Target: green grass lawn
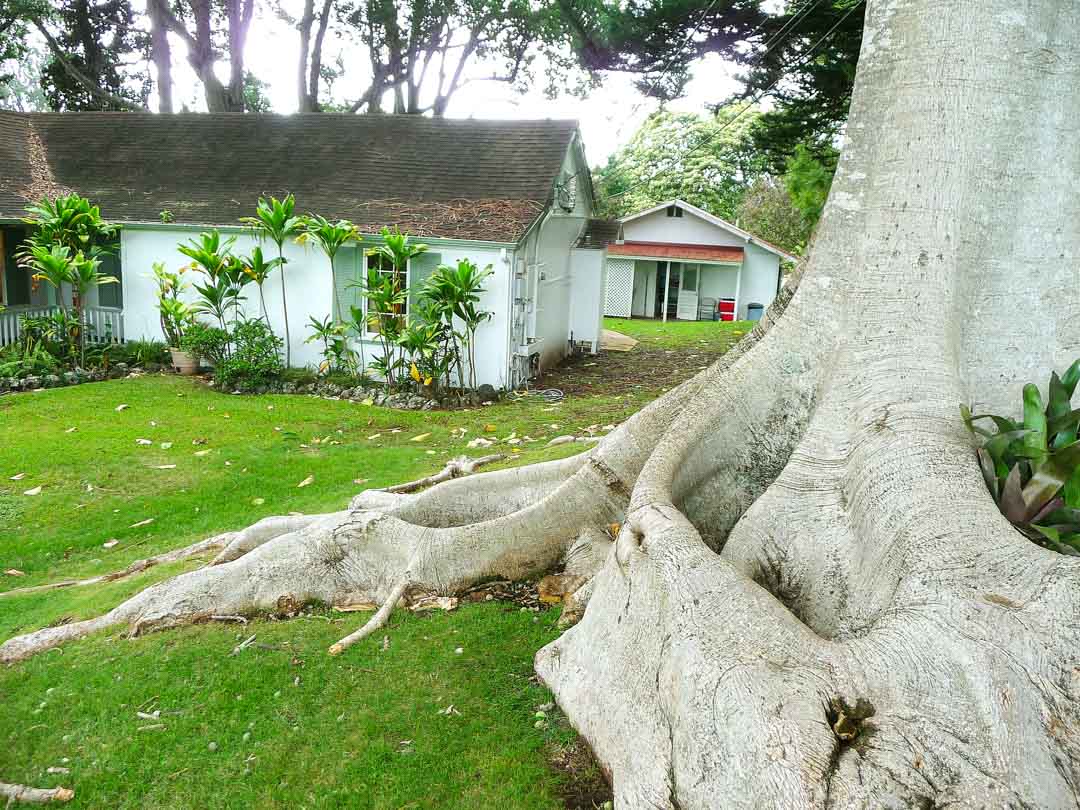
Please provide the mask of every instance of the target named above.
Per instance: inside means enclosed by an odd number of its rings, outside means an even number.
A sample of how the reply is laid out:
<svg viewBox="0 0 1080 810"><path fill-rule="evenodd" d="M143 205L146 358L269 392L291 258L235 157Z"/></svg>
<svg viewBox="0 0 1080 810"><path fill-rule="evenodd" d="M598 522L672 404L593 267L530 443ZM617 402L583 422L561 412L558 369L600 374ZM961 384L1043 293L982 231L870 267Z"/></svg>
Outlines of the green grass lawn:
<svg viewBox="0 0 1080 810"><path fill-rule="evenodd" d="M737 338L749 331L755 324L749 321L667 321L643 319L604 318L604 328L614 330L631 337L651 348L675 349L686 348L706 348L711 345L720 344L726 346L732 342L732 337Z"/></svg>
<svg viewBox="0 0 1080 810"><path fill-rule="evenodd" d="M567 805L568 777L550 766L554 752L570 750L576 737L555 711L546 727L536 728L535 708L551 697L531 676L534 651L556 637L557 609L535 614L493 601L429 615L395 614L386 633L357 645L338 659L326 656L326 648L368 618L312 608L311 615L287 621L255 620L245 625L202 625L130 639L112 630L0 671L0 781L75 788L78 807L160 807L559 808ZM571 397L557 405L532 397L459 412L405 412L305 396L229 396L187 378L152 376L0 397L0 590L120 570L132 561L279 513L340 510L356 492L428 475L462 452L474 437L533 437L507 463L528 463L579 452L582 444L544 449L546 438L622 421L655 396L660 389ZM198 558L101 585L0 598L0 639L58 622L98 615L147 585L206 562ZM699 331L714 325L634 323L621 331L671 347L701 349ZM257 643L232 656L233 647L253 633ZM47 774L48 767L68 768L71 773Z"/></svg>

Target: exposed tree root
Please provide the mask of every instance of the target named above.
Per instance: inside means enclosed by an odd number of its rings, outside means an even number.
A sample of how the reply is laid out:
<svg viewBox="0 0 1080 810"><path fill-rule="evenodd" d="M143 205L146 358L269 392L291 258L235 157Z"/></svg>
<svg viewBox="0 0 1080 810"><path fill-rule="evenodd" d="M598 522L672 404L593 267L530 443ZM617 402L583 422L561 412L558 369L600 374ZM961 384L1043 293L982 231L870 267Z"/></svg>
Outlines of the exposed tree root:
<svg viewBox="0 0 1080 810"><path fill-rule="evenodd" d="M393 609L402 598L409 585L409 579L403 578L394 588L386 599L369 621L356 631L343 638L331 646L327 652L331 655L337 655L385 625L389 619Z"/></svg>
<svg viewBox="0 0 1080 810"><path fill-rule="evenodd" d="M387 493L410 493L448 480L473 474L482 466L502 460L506 458L506 454L498 453L476 458L471 458L464 455L451 459L440 472L409 482L384 488Z"/></svg>
<svg viewBox="0 0 1080 810"><path fill-rule="evenodd" d="M9 806L15 802L32 803L67 802L74 798L75 794L73 790L63 787L44 789L0 782L0 799L6 799Z"/></svg>
<svg viewBox="0 0 1080 810"><path fill-rule="evenodd" d="M118 580L146 570L157 565L174 562L196 556L225 546L238 533L230 532L201 541L180 549L169 551L153 557L133 562L124 569L106 574L78 580L67 580L34 586L23 587L0 592L0 598L44 591L100 584Z"/></svg>

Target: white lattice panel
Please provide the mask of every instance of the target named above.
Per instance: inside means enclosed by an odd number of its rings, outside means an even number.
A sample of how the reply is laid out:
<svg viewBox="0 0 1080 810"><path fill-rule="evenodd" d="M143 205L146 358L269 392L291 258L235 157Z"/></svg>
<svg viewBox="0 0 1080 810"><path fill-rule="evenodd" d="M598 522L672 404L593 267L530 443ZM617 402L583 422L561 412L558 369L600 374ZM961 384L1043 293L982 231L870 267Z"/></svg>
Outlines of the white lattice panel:
<svg viewBox="0 0 1080 810"><path fill-rule="evenodd" d="M634 273L634 261L630 259L616 259L608 258L606 266L606 282L604 315L612 317L630 317L632 308Z"/></svg>

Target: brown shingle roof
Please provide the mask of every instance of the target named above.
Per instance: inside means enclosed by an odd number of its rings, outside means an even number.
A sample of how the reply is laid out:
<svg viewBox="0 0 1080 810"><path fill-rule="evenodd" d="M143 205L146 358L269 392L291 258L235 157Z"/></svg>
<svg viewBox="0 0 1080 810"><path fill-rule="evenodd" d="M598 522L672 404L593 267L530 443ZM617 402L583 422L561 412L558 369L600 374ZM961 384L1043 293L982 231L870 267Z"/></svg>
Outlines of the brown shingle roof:
<svg viewBox="0 0 1080 810"><path fill-rule="evenodd" d="M416 235L516 242L546 205L577 127L574 121L492 121L434 119L414 116L323 114L306 115L89 113L29 114L0 112L0 219L20 218L25 205L48 188L72 188L101 206L104 216L118 222L157 222L163 208L172 212L175 222L205 225L235 225L239 217L252 214L258 195L295 193L298 210L354 220L366 233L395 225Z"/></svg>
<svg viewBox="0 0 1080 810"><path fill-rule="evenodd" d="M618 220L611 220L594 218L588 220L582 233L575 247L582 248L600 249L617 240L621 224Z"/></svg>

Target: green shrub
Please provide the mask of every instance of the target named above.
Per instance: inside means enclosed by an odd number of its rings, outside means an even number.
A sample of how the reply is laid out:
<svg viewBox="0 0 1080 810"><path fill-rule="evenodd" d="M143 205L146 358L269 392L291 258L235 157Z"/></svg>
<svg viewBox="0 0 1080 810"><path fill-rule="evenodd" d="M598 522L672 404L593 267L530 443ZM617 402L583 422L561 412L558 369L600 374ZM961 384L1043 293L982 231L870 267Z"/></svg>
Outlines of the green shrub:
<svg viewBox="0 0 1080 810"><path fill-rule="evenodd" d="M195 322L189 326L181 339L181 348L188 354L216 367L225 360L229 352L229 335L224 329L207 325L200 322Z"/></svg>
<svg viewBox="0 0 1080 810"><path fill-rule="evenodd" d="M150 364L167 365L171 363L169 349L165 342L157 340L136 340L127 342L119 347L119 351L110 353L111 362L123 361L131 365L146 366Z"/></svg>
<svg viewBox="0 0 1080 810"><path fill-rule="evenodd" d="M281 354L284 342L274 334L266 322L261 319L252 319L238 323L232 335L234 346L233 352L215 367L215 381L219 386L249 388L266 384L279 377L283 369Z"/></svg>
<svg viewBox="0 0 1080 810"><path fill-rule="evenodd" d="M62 368L60 361L55 357L41 344L33 344L28 348L21 344L13 344L0 349L0 377L8 377L23 378L29 376L38 376L58 373Z"/></svg>
<svg viewBox="0 0 1080 810"><path fill-rule="evenodd" d="M1080 443L1077 439L1080 426L1080 409L1072 409L1071 400L1080 379L1080 359L1061 377L1052 373L1045 405L1038 387L1029 383L1023 390L1023 420L1018 422L1006 417L988 414L973 415L967 407L961 408L964 421L980 442L977 454L986 484L1005 517L1036 543L1065 554L1080 556ZM995 424L996 432L979 427L976 422L989 419Z"/></svg>

